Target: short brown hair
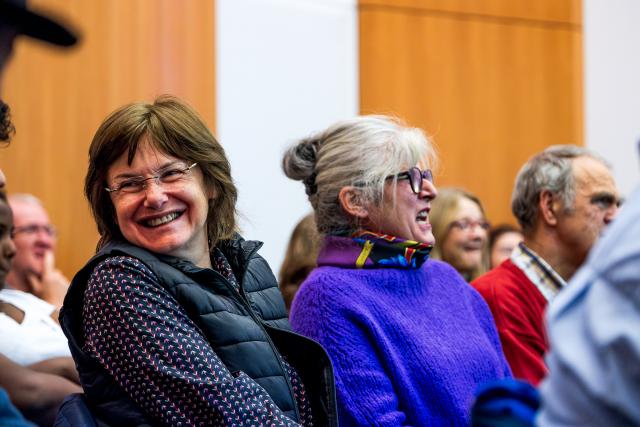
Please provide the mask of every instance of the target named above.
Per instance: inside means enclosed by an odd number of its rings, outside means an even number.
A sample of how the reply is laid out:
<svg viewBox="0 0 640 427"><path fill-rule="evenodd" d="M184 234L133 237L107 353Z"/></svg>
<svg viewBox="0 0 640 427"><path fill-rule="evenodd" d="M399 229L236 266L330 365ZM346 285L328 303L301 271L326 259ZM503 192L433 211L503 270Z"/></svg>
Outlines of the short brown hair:
<svg viewBox="0 0 640 427"><path fill-rule="evenodd" d="M115 239L124 239L115 218L115 210L109 194L105 190L108 169L123 153L127 152L129 165L133 160L138 147L143 137L159 151L191 163L197 163L202 172L206 189L215 191L216 198L210 202L207 219L207 230L211 249L220 241L231 238L236 230L236 210L237 190L232 180L229 162L223 149L194 110L176 97L164 95L157 98L153 104L141 102L128 104L116 110L105 119L96 132L89 149L89 165L85 181L85 192L100 235L98 248Z"/></svg>

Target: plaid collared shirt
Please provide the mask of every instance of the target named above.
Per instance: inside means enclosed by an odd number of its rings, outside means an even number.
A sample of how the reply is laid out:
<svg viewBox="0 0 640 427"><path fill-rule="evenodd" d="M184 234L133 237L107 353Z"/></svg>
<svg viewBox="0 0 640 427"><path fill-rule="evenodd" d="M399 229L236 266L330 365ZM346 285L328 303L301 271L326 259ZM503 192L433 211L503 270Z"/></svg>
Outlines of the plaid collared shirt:
<svg viewBox="0 0 640 427"><path fill-rule="evenodd" d="M543 259L532 250L524 245L524 243L520 243L512 252L510 259L515 265L523 271L523 272L539 290L548 302L551 302L563 287L566 286L566 281Z"/></svg>

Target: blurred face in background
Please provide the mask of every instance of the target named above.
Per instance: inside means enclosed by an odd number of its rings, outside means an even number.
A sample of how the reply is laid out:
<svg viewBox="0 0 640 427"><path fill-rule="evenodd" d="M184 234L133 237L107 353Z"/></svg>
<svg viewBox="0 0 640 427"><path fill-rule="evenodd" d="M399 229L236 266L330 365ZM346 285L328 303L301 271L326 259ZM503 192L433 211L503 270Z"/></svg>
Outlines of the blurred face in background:
<svg viewBox="0 0 640 427"><path fill-rule="evenodd" d="M12 200L10 203L14 218L14 240L17 251L13 266L13 272L19 275L35 275L40 277L44 269L44 260L46 252L55 250L57 240L55 229L51 224L47 213L43 207L38 203L19 200Z"/></svg>
<svg viewBox="0 0 640 427"><path fill-rule="evenodd" d="M16 252L16 248L11 237L11 229L13 225L12 217L12 213L10 208L6 201L0 198L0 288L1 290L4 286L6 278L11 268L12 262Z"/></svg>
<svg viewBox="0 0 640 427"><path fill-rule="evenodd" d="M519 243L523 241L523 234L517 231L508 231L499 235L495 241L491 250L490 259L491 268L495 268L505 260L509 258L513 250Z"/></svg>
<svg viewBox="0 0 640 427"><path fill-rule="evenodd" d="M445 239L441 246L442 259L450 264L464 276L482 265L483 256L488 236L488 230L489 226L479 206L473 201L462 196L458 202L457 208L454 216L455 220L450 223Z"/></svg>

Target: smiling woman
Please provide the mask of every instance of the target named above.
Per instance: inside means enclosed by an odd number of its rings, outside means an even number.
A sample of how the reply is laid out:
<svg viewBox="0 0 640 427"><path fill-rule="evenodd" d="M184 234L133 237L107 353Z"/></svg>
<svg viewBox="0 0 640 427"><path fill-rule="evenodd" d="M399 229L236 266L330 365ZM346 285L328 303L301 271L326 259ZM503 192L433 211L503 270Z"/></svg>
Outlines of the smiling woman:
<svg viewBox="0 0 640 427"><path fill-rule="evenodd" d="M292 146L284 156L283 167L287 177L304 182L322 240L317 266L301 286L292 304L290 316L294 330L319 341L327 350L335 368L340 426L401 425L460 426L469 424L469 411L476 387L484 381L510 376L489 309L479 295L447 264L428 259L435 240L429 218L433 200L438 197L431 170L436 158L431 143L421 130L409 127L397 120L382 116L364 116L341 122Z"/></svg>
<svg viewBox="0 0 640 427"><path fill-rule="evenodd" d="M456 269L467 281L471 281L486 271L488 263L488 249L487 244L490 225L486 219L483 207L479 199L474 195L460 188L446 188L441 190L439 198L434 202L431 218L437 243L434 248L433 257L448 263Z"/></svg>
<svg viewBox="0 0 640 427"><path fill-rule="evenodd" d="M192 108L173 97L162 96L152 104L137 103L124 106L107 117L94 136L89 152L90 162L84 188L101 236L97 253L74 278L61 313L61 322L77 364L87 399L95 415L107 425L336 425L332 370L327 356L317 343L290 332L284 302L268 265L257 253L262 243L245 241L235 231L236 191L224 151Z"/></svg>

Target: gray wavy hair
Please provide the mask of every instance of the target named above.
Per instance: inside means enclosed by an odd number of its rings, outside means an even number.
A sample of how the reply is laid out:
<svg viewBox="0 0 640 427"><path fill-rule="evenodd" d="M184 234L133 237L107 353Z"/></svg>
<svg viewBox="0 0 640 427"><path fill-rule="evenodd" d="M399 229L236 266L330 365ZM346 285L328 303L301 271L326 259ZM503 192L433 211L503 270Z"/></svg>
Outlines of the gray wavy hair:
<svg viewBox="0 0 640 427"><path fill-rule="evenodd" d="M395 174L425 159L432 168L436 160L436 154L431 142L421 129L406 126L400 119L384 116L371 115L358 117L336 123L325 130L295 143L285 153L283 159L283 170L286 176L294 180L303 181L310 202L314 210L318 230L321 234L340 235L351 234L359 229L358 220L345 212L340 204L338 196L341 189L347 186L354 186L360 188L361 202L379 204L383 199L386 177Z"/></svg>
<svg viewBox="0 0 640 427"><path fill-rule="evenodd" d="M558 196L562 202L566 212L570 212L574 209L575 193L575 183L572 165L574 159L581 157L588 157L598 161L610 168L607 162L601 157L586 148L570 145L554 145L529 159L517 174L511 202L512 211L524 231L529 231L533 228L536 219L539 214L539 201L541 192L547 190Z"/></svg>

